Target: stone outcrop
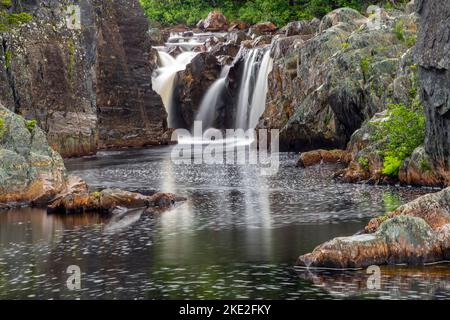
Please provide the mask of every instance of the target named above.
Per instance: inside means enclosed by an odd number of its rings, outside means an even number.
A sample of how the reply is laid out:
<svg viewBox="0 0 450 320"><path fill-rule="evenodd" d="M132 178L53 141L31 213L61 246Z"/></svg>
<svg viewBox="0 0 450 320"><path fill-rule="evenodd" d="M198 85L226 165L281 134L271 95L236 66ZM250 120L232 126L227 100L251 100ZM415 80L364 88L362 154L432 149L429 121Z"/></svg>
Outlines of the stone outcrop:
<svg viewBox="0 0 450 320"><path fill-rule="evenodd" d="M160 143L162 135L167 128L167 116L160 96L151 89L151 75L154 70L150 61L157 58L153 55L147 34L148 22L138 1L122 0L115 1L101 1L102 7L98 24L97 65L97 103L99 118L99 125L100 145L104 147L116 147L141 146Z"/></svg>
<svg viewBox="0 0 450 320"><path fill-rule="evenodd" d="M90 192L86 190L82 190L78 192L65 193L58 196L52 200L47 209L49 213L57 213L72 214L90 212L95 212L110 213L118 207L130 209L137 208L153 208L168 209L176 203L187 199L168 193L159 193L149 196L117 189L106 189L98 192Z"/></svg>
<svg viewBox="0 0 450 320"><path fill-rule="evenodd" d="M79 0L75 7L71 7L74 3L68 0L50 0L46 1L14 1L14 6L32 14L34 18L31 22L10 32L0 34L0 101L8 108L30 120L35 119L48 136L49 144L65 157L93 154L100 147L136 146L159 143L166 128L166 114L160 98L151 88L151 74L155 67L157 57L151 47L152 42L148 34L148 22L137 0L104 1L100 0Z"/></svg>
<svg viewBox="0 0 450 320"><path fill-rule="evenodd" d="M426 132L425 151L430 163L434 177L432 182L439 181L441 185L450 185L450 39L448 35L450 28L450 8L447 1L443 0L433 1L416 0L416 7L422 22L419 31L415 52L415 57L419 67L419 75L421 86L421 99L425 109L427 121ZM413 158L405 177L409 182L422 184L430 181L426 177L416 171L417 165Z"/></svg>
<svg viewBox="0 0 450 320"><path fill-rule="evenodd" d="M23 203L27 204L41 199L50 198L65 189L67 180L67 175L63 160L60 155L51 148L48 143L44 132L33 122L28 122L23 118L0 105L0 203Z"/></svg>
<svg viewBox="0 0 450 320"><path fill-rule="evenodd" d="M197 26L198 27L204 30L209 31L226 31L228 28L228 23L227 19L222 13L214 11L209 13L206 19L198 23Z"/></svg>
<svg viewBox="0 0 450 320"><path fill-rule="evenodd" d="M442 261L450 259L450 188L433 195L426 195L402 207L385 217L372 220L366 228L367 233L348 237L337 238L319 246L312 253L301 256L298 260L299 265L310 267L355 268L363 268L372 265L395 264L403 264L416 265Z"/></svg>
<svg viewBox="0 0 450 320"><path fill-rule="evenodd" d="M303 33L289 37L276 37L272 46L274 61L273 71L269 76L269 91L265 113L261 121L260 127L281 129L280 136L280 150L306 151L319 148L336 148L345 149L352 135L362 124L376 113L384 110L388 102L397 99L408 89L403 82L396 81L395 75L402 70L408 75L408 69L414 64L412 53L405 55L410 47L403 38L413 37L416 31L417 19L416 15L407 15L397 11L383 12L379 18L374 16L366 17L353 10L344 8L333 11L323 18L319 26L313 21L292 33ZM394 30L400 22L403 27L404 37L399 37Z"/></svg>
<svg viewBox="0 0 450 320"><path fill-rule="evenodd" d="M195 56L191 62L187 65L185 70L178 72L176 80L176 88L174 95L176 98L175 104L179 110L184 124L186 128L191 128L193 124L195 116L200 106L205 93L211 85L219 76L221 69L221 65L215 56L208 52L204 52Z"/></svg>
<svg viewBox="0 0 450 320"><path fill-rule="evenodd" d="M79 5L81 9L80 15L82 19L80 29L67 23L72 19L79 19L70 15L67 8L73 2L61 0L62 1L15 1L14 3L22 9L33 14L33 21L11 33L1 33L0 38L1 45L0 52L0 100L13 111L22 115L27 119L36 119L41 127L47 132L50 145L65 156L74 156L94 153L97 149L98 135L95 94L95 88L93 84L95 59L96 33L95 22L96 18L92 1L81 1Z"/></svg>

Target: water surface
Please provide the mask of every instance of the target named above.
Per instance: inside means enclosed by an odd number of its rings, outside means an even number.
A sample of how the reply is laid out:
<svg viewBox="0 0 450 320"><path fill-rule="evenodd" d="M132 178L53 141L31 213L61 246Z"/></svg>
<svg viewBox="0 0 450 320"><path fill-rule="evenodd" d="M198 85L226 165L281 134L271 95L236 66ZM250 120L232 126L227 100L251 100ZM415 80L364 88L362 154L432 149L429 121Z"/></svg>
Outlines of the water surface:
<svg viewBox="0 0 450 320"><path fill-rule="evenodd" d="M94 215L64 216L48 215L42 210L26 208L0 213L0 298L59 299L203 299L331 299L354 298L442 299L449 298L450 266L445 264L418 268L383 267L382 290L370 291L366 287L367 276L364 271L353 272L309 271L293 267L298 256L310 251L319 244L335 236L350 235L362 229L369 219L417 197L430 190L394 187L340 184L330 178L335 167L330 166L299 169L295 167L296 154L281 154L281 165L278 175L263 177L256 166L174 165L170 159L171 146L147 149L103 152L94 157L69 160L66 164L72 173L81 176L94 188L120 188L145 192L166 191L188 196L189 201L169 211L159 214L135 214L118 224L109 217ZM67 267L71 265L78 265L82 272L82 291L70 292L66 287Z"/></svg>

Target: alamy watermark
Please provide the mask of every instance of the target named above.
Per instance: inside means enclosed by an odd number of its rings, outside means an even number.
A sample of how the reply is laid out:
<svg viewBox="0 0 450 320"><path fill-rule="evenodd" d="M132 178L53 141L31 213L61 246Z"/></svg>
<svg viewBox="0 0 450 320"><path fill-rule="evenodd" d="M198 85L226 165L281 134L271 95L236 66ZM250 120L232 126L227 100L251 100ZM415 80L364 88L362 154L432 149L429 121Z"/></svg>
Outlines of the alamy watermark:
<svg viewBox="0 0 450 320"><path fill-rule="evenodd" d="M177 129L173 132L171 140L178 143L173 149L171 155L172 161L176 164L181 164L236 165L256 165L260 167L261 175L267 176L277 174L280 164L279 157L279 130L273 129L272 130L262 129L257 130L253 129L246 130L240 129L228 129L224 130L210 129L203 132L202 121L195 121L192 133L185 129Z"/></svg>
<svg viewBox="0 0 450 320"><path fill-rule="evenodd" d="M68 290L73 291L81 290L81 270L79 266L75 265L72 265L67 268L66 273L70 275L67 280L66 283Z"/></svg>

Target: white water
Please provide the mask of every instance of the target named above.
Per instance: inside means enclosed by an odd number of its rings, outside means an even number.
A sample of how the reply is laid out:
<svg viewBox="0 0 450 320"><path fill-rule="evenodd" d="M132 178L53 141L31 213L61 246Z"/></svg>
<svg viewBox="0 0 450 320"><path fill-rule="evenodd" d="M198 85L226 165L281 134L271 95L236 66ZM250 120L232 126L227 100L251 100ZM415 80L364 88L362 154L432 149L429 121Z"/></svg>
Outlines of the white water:
<svg viewBox="0 0 450 320"><path fill-rule="evenodd" d="M260 118L263 114L265 110L268 88L268 77L273 67L273 60L270 56L270 50L267 50L264 56L262 61L254 91L250 109L249 128L255 128L258 124Z"/></svg>
<svg viewBox="0 0 450 320"><path fill-rule="evenodd" d="M174 122L172 108L172 104L174 87L174 83L177 72L184 70L187 66L198 53L192 52L184 52L177 56L175 59L168 54L160 50L159 55L161 64L160 68L156 70L156 76L152 80L153 89L161 96L164 105L169 116L168 123L169 127L172 128Z"/></svg>
<svg viewBox="0 0 450 320"><path fill-rule="evenodd" d="M211 128L213 124L215 115L219 101L224 90L226 86L226 81L231 66L225 66L222 70L220 77L213 83L206 93L203 99L197 115L196 120L202 121L203 127L205 129Z"/></svg>
<svg viewBox="0 0 450 320"><path fill-rule="evenodd" d="M255 67L255 61L258 55L258 50L253 49L247 56L244 63L244 69L243 74L241 80L241 85L239 91L239 95L237 107L236 117L235 124L235 128L247 129L248 123L248 113L250 100L251 82L253 68Z"/></svg>

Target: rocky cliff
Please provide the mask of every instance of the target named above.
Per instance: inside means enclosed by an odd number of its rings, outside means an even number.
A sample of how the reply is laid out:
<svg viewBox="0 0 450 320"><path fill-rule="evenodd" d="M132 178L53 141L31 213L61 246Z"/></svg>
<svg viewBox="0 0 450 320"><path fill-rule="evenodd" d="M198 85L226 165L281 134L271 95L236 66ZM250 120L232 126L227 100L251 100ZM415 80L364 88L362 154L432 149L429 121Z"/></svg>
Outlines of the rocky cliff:
<svg viewBox="0 0 450 320"><path fill-rule="evenodd" d="M98 147L132 146L159 143L166 128L166 115L160 97L151 89L151 76L156 58L146 38L148 23L137 0L117 1L87 0L53 0L41 1L22 0L13 2L13 8L33 14L33 21L9 33L0 33L0 100L5 106L28 119L36 119L38 123L47 133L50 145L66 157L83 155L95 153Z"/></svg>

